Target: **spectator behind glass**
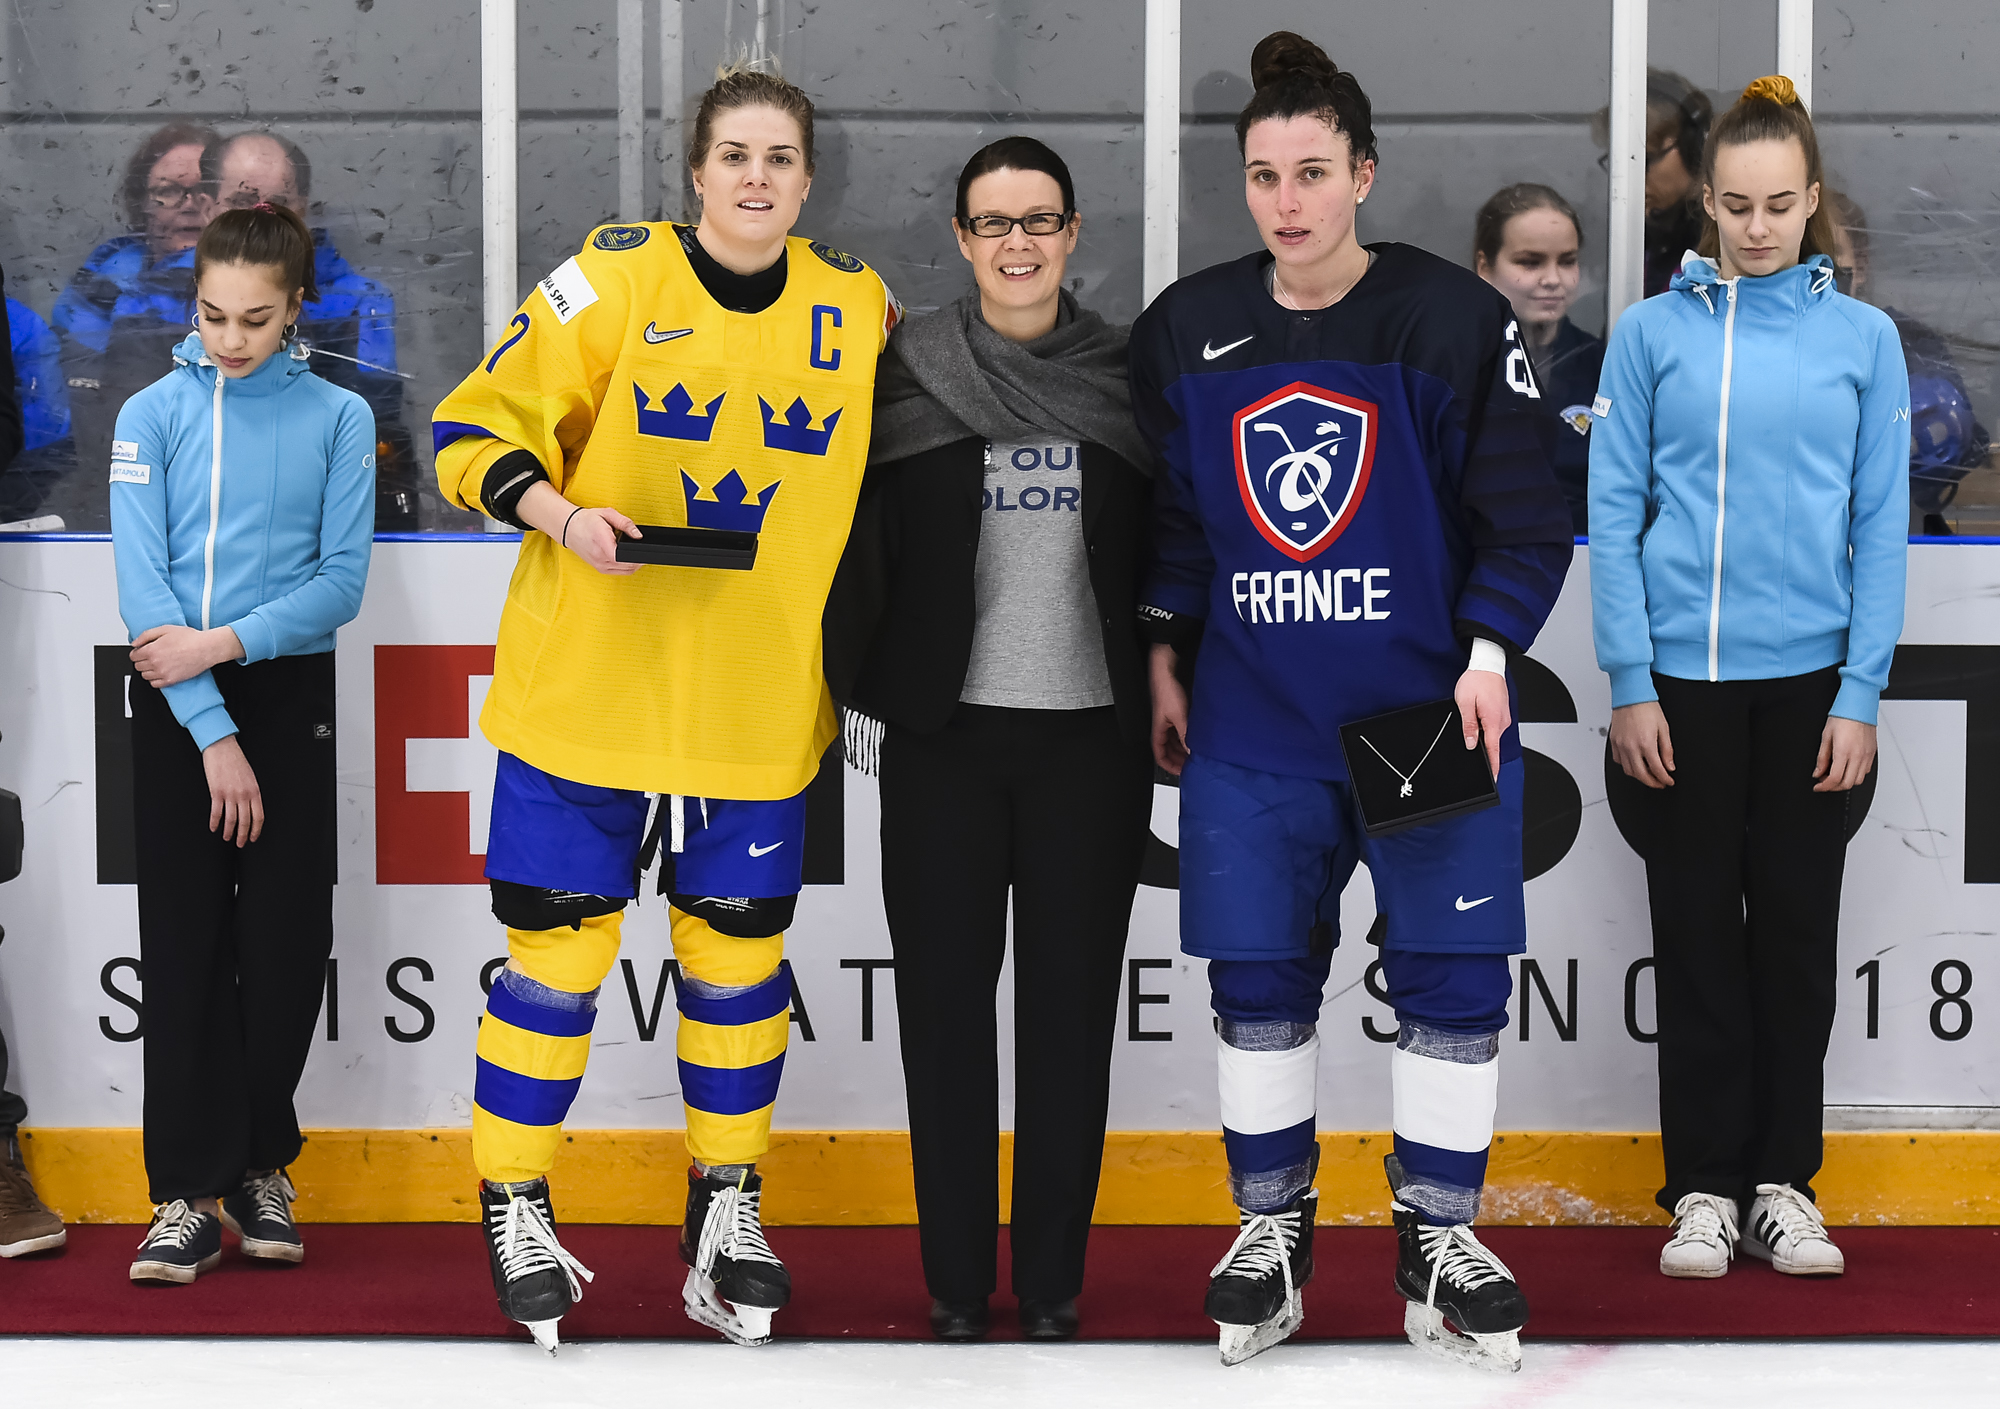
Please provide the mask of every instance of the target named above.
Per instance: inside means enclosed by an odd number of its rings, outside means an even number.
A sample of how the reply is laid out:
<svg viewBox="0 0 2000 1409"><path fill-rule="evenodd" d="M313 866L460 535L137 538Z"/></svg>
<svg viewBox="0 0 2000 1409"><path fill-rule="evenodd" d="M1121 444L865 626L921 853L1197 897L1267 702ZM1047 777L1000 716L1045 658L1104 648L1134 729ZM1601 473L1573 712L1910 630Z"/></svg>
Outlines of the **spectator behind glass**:
<svg viewBox="0 0 2000 1409"><path fill-rule="evenodd" d="M4 1032L0 1032L0 1259L62 1248L67 1236L60 1218L41 1202L26 1171L17 1137L18 1128L28 1117L26 1101L6 1089L9 1059ZM11 341L7 327L0 327L0 470L7 469L25 442L23 409L11 391L14 375L9 355ZM0 792L0 883L18 875L21 844L21 800L10 792ZM9 323L15 304L9 299L0 304Z"/></svg>
<svg viewBox="0 0 2000 1409"><path fill-rule="evenodd" d="M1677 72L1649 67L1647 89L1646 171L1643 196L1646 214L1643 297L1665 292L1686 251L1695 248L1704 230L1698 180L1707 134L1713 118L1713 104L1706 94ZM1609 109L1599 110L1592 122L1593 137L1601 148L1608 145ZM1600 165L1608 166L1608 157L1600 157Z"/></svg>
<svg viewBox="0 0 2000 1409"><path fill-rule="evenodd" d="M1897 327L1909 371L1912 440L1910 468L1911 532L1946 537L1954 532L1942 511L1954 501L1968 471L1986 466L1992 449L1989 434L1976 418L1967 388L1944 335L1893 308L1882 308ZM1869 302L1871 247L1865 212L1842 192L1827 192L1834 225L1837 287L1854 297Z"/></svg>
<svg viewBox="0 0 2000 1409"><path fill-rule="evenodd" d="M62 361L75 419L75 467L56 482L40 512L61 515L70 531L108 531L108 475L115 413L130 394L157 379L172 367L172 348L187 333L192 313L194 244L213 207L202 177L203 152L219 139L207 126L178 122L161 127L142 142L127 167L120 190L120 207L129 232L104 241L90 255L58 297L51 320L62 342Z"/></svg>
<svg viewBox="0 0 2000 1409"><path fill-rule="evenodd" d="M1558 432L1550 459L1571 511L1575 533L1586 535L1590 410L1603 360L1604 342L1576 327L1566 316L1579 291L1581 231L1577 214L1564 197L1545 184L1523 183L1498 190L1482 207L1475 220L1475 272L1507 296L1519 322L1522 343L1528 350L1546 407L1557 414L1565 427Z"/></svg>
<svg viewBox="0 0 2000 1409"><path fill-rule="evenodd" d="M32 519L56 481L74 459L69 408L56 335L32 309L12 298L6 298L7 347L11 355L11 382L18 411L21 437L19 453L9 458L0 444L0 527Z"/></svg>
<svg viewBox="0 0 2000 1409"><path fill-rule="evenodd" d="M377 531L415 531L418 527L417 467L409 434L401 422L404 378L397 371L394 298L385 286L359 273L342 257L324 227L311 228L317 296L304 305L297 338L313 351L315 375L363 396L375 418L378 463L376 525ZM290 140L269 131L255 130L235 134L206 150L201 173L219 209L251 209L262 201L309 218L312 169L306 154Z"/></svg>

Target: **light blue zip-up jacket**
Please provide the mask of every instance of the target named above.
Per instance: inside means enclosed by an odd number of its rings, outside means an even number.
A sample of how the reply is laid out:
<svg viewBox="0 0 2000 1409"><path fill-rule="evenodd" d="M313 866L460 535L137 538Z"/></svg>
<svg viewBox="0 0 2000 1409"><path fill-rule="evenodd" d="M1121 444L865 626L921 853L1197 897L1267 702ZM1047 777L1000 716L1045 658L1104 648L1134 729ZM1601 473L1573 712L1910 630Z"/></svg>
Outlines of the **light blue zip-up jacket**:
<svg viewBox="0 0 2000 1409"><path fill-rule="evenodd" d="M205 357L198 334L176 347L174 371L130 397L118 414L110 473L111 516L121 615L132 638L157 625L231 626L244 647L244 663L333 650L336 630L359 612L371 550L374 503L374 422L363 398L312 375L302 352L281 350L247 377L228 379ZM202 749L237 730L210 671L165 689L174 715Z"/></svg>
<svg viewBox="0 0 2000 1409"><path fill-rule="evenodd" d="M1595 407L1589 473L1590 568L1597 661L1610 677L1614 708L1657 698L1650 673L1692 680L1770 679L1805 674L1844 661L1832 714L1872 724L1903 621L1908 518L1909 388L1900 338L1885 313L1835 291L1832 261L1819 256L1773 275L1723 280L1712 261L1689 257L1667 291L1626 310L1610 339Z"/></svg>

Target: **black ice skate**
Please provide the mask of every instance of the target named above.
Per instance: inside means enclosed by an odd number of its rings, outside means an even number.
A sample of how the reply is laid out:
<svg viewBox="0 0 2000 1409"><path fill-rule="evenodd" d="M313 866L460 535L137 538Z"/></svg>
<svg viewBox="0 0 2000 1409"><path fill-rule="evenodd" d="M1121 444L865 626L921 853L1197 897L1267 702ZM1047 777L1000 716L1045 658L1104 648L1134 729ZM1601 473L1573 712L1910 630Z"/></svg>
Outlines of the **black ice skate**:
<svg viewBox="0 0 2000 1409"><path fill-rule="evenodd" d="M1478 1240L1469 1224L1427 1225L1413 1208L1392 1201L1392 1214L1398 1237L1399 1256L1395 1277L1396 1290L1408 1301L1404 1326L1411 1344L1449 1359L1495 1371L1519 1371L1522 1359L1518 1333L1528 1319L1528 1302L1505 1265Z"/></svg>
<svg viewBox="0 0 2000 1409"><path fill-rule="evenodd" d="M562 1247L557 1238L546 1178L508 1188L480 1182L480 1198L495 1290L501 1312L528 1328L538 1346L552 1354L557 1350L560 1319L582 1295L578 1277L590 1282L594 1275Z"/></svg>
<svg viewBox="0 0 2000 1409"><path fill-rule="evenodd" d="M1239 1233L1227 1253L1213 1269L1203 1310L1219 1327L1219 1350L1223 1365L1236 1365L1287 1339L1299 1329L1303 1321L1302 1290L1313 1274L1312 1244L1318 1192L1308 1188L1283 1209L1271 1214L1240 1213Z"/></svg>
<svg viewBox="0 0 2000 1409"><path fill-rule="evenodd" d="M788 1271L767 1245L760 1223L761 1177L752 1171L734 1179L705 1176L690 1168L687 1210L680 1240L680 1254L691 1268L684 1286L684 1306L690 1319L716 1329L737 1345L758 1346L770 1341L772 1313L788 1304L791 1289Z"/></svg>

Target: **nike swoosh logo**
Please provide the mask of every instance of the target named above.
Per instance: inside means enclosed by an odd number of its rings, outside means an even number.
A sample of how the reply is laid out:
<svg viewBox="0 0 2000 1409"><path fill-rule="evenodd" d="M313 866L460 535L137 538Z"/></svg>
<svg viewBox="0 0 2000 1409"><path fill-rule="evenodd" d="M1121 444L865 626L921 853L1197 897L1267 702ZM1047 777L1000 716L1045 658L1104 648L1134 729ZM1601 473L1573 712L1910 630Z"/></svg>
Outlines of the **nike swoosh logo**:
<svg viewBox="0 0 2000 1409"><path fill-rule="evenodd" d="M1204 360L1213 360L1252 340L1255 335L1250 335L1219 348L1214 347L1209 343L1205 341L1202 353Z"/></svg>
<svg viewBox="0 0 2000 1409"><path fill-rule="evenodd" d="M1455 908L1461 912L1475 908L1491 900L1495 897L1491 895L1469 902L1465 900L1463 896L1458 897L1455 902Z"/></svg>
<svg viewBox="0 0 2000 1409"><path fill-rule="evenodd" d="M660 344L690 335L694 331L691 327L661 332L654 323L649 322L643 333L644 340L650 344Z"/></svg>
<svg viewBox="0 0 2000 1409"><path fill-rule="evenodd" d="M761 847L755 844L749 844L748 849L750 856L754 858L760 857L776 849L784 844L782 840L780 842Z"/></svg>

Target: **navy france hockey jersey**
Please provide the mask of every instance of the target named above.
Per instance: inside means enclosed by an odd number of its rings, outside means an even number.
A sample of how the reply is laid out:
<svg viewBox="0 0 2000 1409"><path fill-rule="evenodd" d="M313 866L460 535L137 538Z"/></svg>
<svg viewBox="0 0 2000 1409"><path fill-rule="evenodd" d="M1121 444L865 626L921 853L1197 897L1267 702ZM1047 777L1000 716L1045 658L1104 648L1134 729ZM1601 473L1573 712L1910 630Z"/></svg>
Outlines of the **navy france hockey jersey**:
<svg viewBox="0 0 2000 1409"><path fill-rule="evenodd" d="M1184 278L1162 294L1135 323L1129 352L1135 412L1164 469L1156 488L1156 559L1141 598L1157 639L1174 639L1180 617L1206 618L1188 727L1194 751L1265 772L1337 780L1346 777L1337 729L1345 722L1452 694L1475 634L1517 653L1530 647L1558 596L1573 551L1569 512L1548 461L1547 417L1505 298L1470 272L1410 245L1374 244L1372 267L1337 305L1305 313L1280 307L1264 287L1265 251ZM1503 761L1520 754L1513 728L1502 739Z"/></svg>

